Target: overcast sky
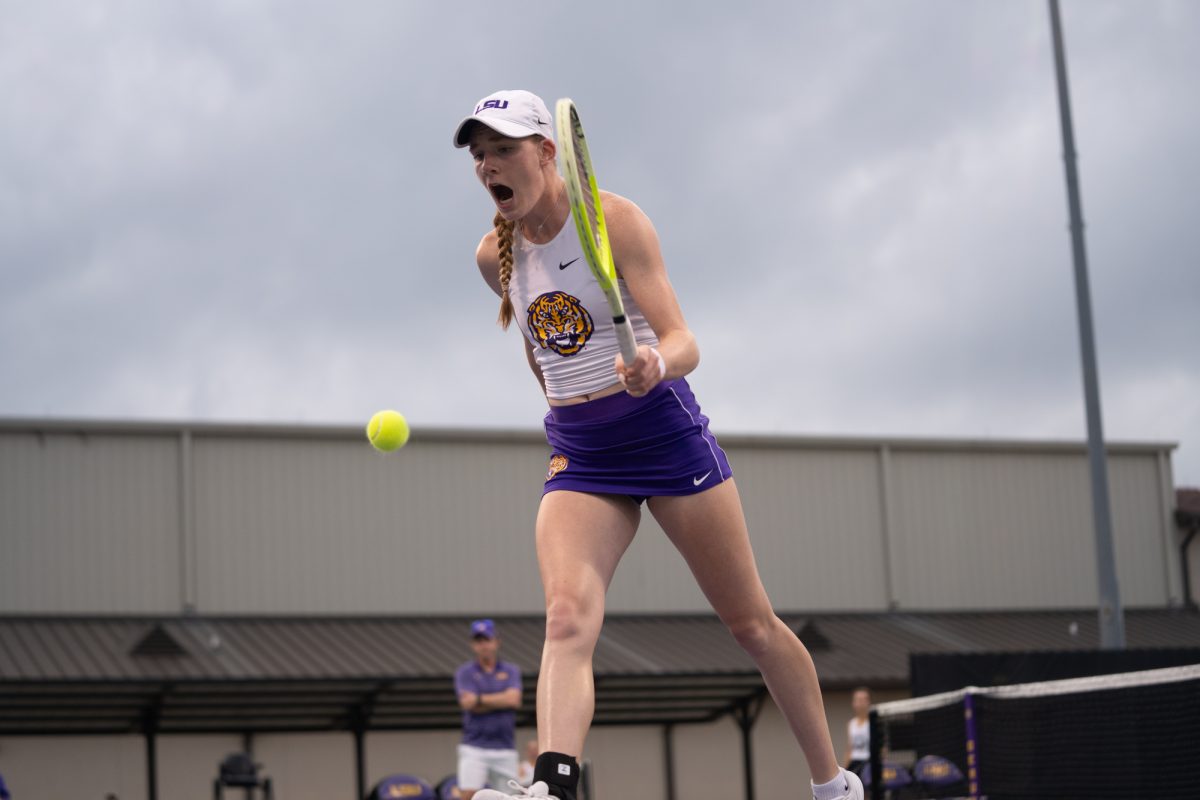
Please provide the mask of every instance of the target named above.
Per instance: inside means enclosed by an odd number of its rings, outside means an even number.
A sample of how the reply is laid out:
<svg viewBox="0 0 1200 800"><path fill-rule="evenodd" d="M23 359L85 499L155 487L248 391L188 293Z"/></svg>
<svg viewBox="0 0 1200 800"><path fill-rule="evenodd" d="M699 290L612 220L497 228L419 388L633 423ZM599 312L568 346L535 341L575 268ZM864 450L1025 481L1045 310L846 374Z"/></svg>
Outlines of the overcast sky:
<svg viewBox="0 0 1200 800"><path fill-rule="evenodd" d="M531 88L549 102L569 94L579 105L603 185L634 200L656 221L671 277L703 355L692 382L718 436L723 432L1083 440L1086 432L1067 206L1047 7L1044 0L843 0L672 4L616 0L586 20L582 3L408 2L0 2L0 416L360 424L379 408L396 407L419 426L539 429L545 403L519 352L518 332L495 327L496 300L480 279L472 255L492 216L491 200L475 181L469 155L450 146L453 129L479 98L498 88ZM1063 0L1106 438L1172 443L1176 484L1200 485L1200 103L1200 2Z"/></svg>

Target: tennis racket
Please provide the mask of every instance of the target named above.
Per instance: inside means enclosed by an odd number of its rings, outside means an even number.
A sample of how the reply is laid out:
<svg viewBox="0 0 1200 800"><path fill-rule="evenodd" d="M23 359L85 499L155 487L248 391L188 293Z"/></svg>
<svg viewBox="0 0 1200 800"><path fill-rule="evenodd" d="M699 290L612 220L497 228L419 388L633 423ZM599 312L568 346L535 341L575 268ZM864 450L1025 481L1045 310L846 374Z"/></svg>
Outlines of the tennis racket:
<svg viewBox="0 0 1200 800"><path fill-rule="evenodd" d="M586 260L609 305L621 354L626 366L632 365L637 356L637 346L633 328L625 314L607 232L600 196L583 129L577 110L572 100L565 98L557 100L555 113L558 147L559 166L566 184L571 211Z"/></svg>

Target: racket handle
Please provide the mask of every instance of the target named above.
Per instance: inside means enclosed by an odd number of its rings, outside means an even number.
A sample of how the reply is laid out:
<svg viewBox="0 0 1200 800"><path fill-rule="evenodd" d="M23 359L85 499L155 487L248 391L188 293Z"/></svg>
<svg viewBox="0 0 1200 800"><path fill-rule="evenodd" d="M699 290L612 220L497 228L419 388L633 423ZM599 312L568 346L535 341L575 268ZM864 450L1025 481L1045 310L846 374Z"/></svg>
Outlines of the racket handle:
<svg viewBox="0 0 1200 800"><path fill-rule="evenodd" d="M627 317L623 315L619 317L614 317L613 321L621 354L626 366L631 365L637 358L637 343L632 326Z"/></svg>

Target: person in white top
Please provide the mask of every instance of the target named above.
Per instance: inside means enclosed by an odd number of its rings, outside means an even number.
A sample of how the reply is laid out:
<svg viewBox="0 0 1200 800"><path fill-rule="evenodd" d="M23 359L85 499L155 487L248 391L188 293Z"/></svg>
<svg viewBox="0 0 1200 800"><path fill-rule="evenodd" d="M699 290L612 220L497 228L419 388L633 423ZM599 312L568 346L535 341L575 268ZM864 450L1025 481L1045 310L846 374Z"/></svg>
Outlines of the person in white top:
<svg viewBox="0 0 1200 800"><path fill-rule="evenodd" d="M794 632L774 613L755 565L742 506L730 468L685 378L699 363L699 349L668 278L655 228L644 212L624 196L601 192L613 257L639 345L633 363L624 363L608 325L602 295L590 277L570 215L565 183L557 172L552 117L542 100L528 91L498 91L480 100L454 132L454 146L469 149L477 176L497 210L492 227L477 246L476 261L484 281L501 299L500 323L505 327L515 319L522 330L523 353L547 397L546 433L552 451L536 523L536 547L546 604L545 639L537 689L537 729L540 748L530 788L511 783L516 795L485 789L475 800L510 800L514 797L577 798L580 757L594 711L592 658L603 621L606 592L618 563L638 528L643 502L683 557L715 611L759 670L806 758L812 774L814 800L863 800L862 781L839 767L812 658ZM642 787L632 775L626 794L638 798L656 793L660 787ZM746 145L731 139L731 150Z"/></svg>
<svg viewBox="0 0 1200 800"><path fill-rule="evenodd" d="M869 713L871 702L870 690L865 687L858 687L853 691L851 705L854 715L848 723L847 749L844 760L847 769L861 776L863 767L870 761L870 742Z"/></svg>

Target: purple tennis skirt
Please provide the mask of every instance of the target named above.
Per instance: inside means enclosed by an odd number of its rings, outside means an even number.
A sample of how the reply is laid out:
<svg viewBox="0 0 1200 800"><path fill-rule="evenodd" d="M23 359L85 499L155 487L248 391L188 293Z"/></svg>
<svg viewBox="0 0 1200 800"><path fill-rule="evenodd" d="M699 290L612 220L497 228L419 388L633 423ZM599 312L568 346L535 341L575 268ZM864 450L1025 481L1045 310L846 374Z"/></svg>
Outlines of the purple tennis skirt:
<svg viewBox="0 0 1200 800"><path fill-rule="evenodd" d="M637 398L623 392L576 405L552 406L545 418L545 429L552 452L543 493L559 490L628 495L639 503L649 497L686 495L701 492L733 476L726 455L708 428L708 418L702 414L688 383L683 379L659 383L648 395Z"/></svg>

